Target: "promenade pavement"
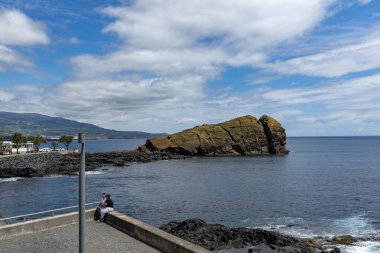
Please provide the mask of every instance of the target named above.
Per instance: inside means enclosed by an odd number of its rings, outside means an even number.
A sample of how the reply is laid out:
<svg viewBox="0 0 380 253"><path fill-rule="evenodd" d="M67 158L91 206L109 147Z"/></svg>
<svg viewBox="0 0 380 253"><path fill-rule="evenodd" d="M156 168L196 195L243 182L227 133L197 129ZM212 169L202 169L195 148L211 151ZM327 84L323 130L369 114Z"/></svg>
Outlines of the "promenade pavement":
<svg viewBox="0 0 380 253"><path fill-rule="evenodd" d="M79 226L78 224L73 224L33 233L14 237L3 240L0 240L0 253L18 253L22 252L35 253L64 253L79 252L78 232ZM160 252L114 228L104 223L97 223L94 221L88 221L86 224L86 252L105 253L113 252L114 253L158 253Z"/></svg>

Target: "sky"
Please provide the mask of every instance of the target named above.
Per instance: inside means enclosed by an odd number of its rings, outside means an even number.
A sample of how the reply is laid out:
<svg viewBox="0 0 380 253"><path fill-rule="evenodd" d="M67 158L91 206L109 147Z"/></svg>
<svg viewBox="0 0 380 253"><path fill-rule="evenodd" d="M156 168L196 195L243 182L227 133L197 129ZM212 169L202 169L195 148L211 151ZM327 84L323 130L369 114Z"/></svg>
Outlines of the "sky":
<svg viewBox="0 0 380 253"><path fill-rule="evenodd" d="M347 136L380 135L380 1L372 0L269 0L201 0L125 0L66 1L50 0L0 0L0 111L42 114L67 118L112 129L171 133L205 123L216 123L248 114L258 118L265 113L280 121L289 136Z"/></svg>

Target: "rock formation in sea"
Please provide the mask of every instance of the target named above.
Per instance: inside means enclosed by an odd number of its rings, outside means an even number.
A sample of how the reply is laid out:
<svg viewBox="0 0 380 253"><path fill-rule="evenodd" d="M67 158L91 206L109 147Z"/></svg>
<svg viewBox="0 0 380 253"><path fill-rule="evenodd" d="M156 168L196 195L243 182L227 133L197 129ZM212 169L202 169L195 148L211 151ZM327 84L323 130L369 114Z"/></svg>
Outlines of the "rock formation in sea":
<svg viewBox="0 0 380 253"><path fill-rule="evenodd" d="M268 154L287 154L286 143L286 135L285 130L277 120L264 114L260 119L247 115L227 121L222 123L198 126L165 137L156 137L148 139L145 145L140 146L139 150L145 152L152 152L163 151L177 154L199 156L228 155L245 155Z"/></svg>
<svg viewBox="0 0 380 253"><path fill-rule="evenodd" d="M218 124L197 126L168 136L169 137L159 137L148 139L145 145L140 146L137 150L118 151L112 152L87 154L86 157L87 170L93 170L107 165L116 166L125 166L133 162L147 162L159 160L179 159L183 159L194 156L229 155L287 154L286 143L286 135L285 130L278 121L264 114L259 120L252 116L244 116ZM7 177L26 177L41 176L55 174L74 174L78 171L79 165L79 154L64 154L54 152L50 153L45 153L22 155L14 155L6 157L0 157L0 178Z"/></svg>

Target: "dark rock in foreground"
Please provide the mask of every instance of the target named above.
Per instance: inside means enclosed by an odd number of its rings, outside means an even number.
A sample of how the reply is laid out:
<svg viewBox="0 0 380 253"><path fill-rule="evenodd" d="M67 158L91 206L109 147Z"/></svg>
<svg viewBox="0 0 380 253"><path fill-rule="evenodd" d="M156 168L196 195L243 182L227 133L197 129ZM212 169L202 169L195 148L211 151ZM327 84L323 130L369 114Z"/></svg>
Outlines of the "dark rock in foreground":
<svg viewBox="0 0 380 253"><path fill-rule="evenodd" d="M6 157L0 157L0 178L13 177L29 177L42 176L56 174L73 175L79 171L79 154L75 153L69 154L61 154L57 152L53 152L49 153L44 153L25 155L18 155ZM121 151L119 152L96 153L90 154L86 154L86 170L90 171L107 165L116 166L125 166L133 162L148 162L160 160L179 159L186 158L183 156L162 152L157 152L148 154L137 151Z"/></svg>
<svg viewBox="0 0 380 253"><path fill-rule="evenodd" d="M251 246L257 246L256 248L262 250L259 252L274 252L311 253L320 252L319 245L312 240L306 239L301 239L281 234L277 232L259 229L237 228L231 228L218 224L208 224L199 219L191 219L181 222L173 221L160 227L160 229L212 251L234 248L245 248Z"/></svg>
<svg viewBox="0 0 380 253"><path fill-rule="evenodd" d="M184 155L202 156L229 155L246 155L269 154L287 154L286 143L286 135L285 130L278 121L266 115L262 116L259 120L252 116L248 115L217 124L197 126L187 130L164 137L157 137L148 139L146 144L139 147L139 150L145 152L154 152L161 151Z"/></svg>

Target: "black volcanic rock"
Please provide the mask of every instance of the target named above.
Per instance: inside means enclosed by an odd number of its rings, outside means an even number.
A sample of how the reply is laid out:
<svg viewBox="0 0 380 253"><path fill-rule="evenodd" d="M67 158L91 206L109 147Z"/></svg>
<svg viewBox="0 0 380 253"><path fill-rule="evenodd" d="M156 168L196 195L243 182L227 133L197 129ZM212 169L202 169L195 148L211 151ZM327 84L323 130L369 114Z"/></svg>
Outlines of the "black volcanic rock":
<svg viewBox="0 0 380 253"><path fill-rule="evenodd" d="M181 222L173 221L161 226L160 229L212 251L233 248L244 248L252 246L256 246L261 249L266 249L268 250L259 252L274 252L311 253L320 252L317 245L314 241L305 239L300 239L275 232L259 229L237 228L231 228L218 224L208 224L202 220L198 219L190 219Z"/></svg>
<svg viewBox="0 0 380 253"><path fill-rule="evenodd" d="M21 155L17 155L2 157L0 155L0 178L13 177L29 177L42 176L56 174L73 175L79 171L79 153L63 154L56 152L51 152L49 153L44 153ZM130 151L126 151L86 154L86 170L89 171L108 165L115 166L125 166L133 162L149 162L158 160L179 159L187 158L185 156L169 154L164 152L145 153L134 150Z"/></svg>

